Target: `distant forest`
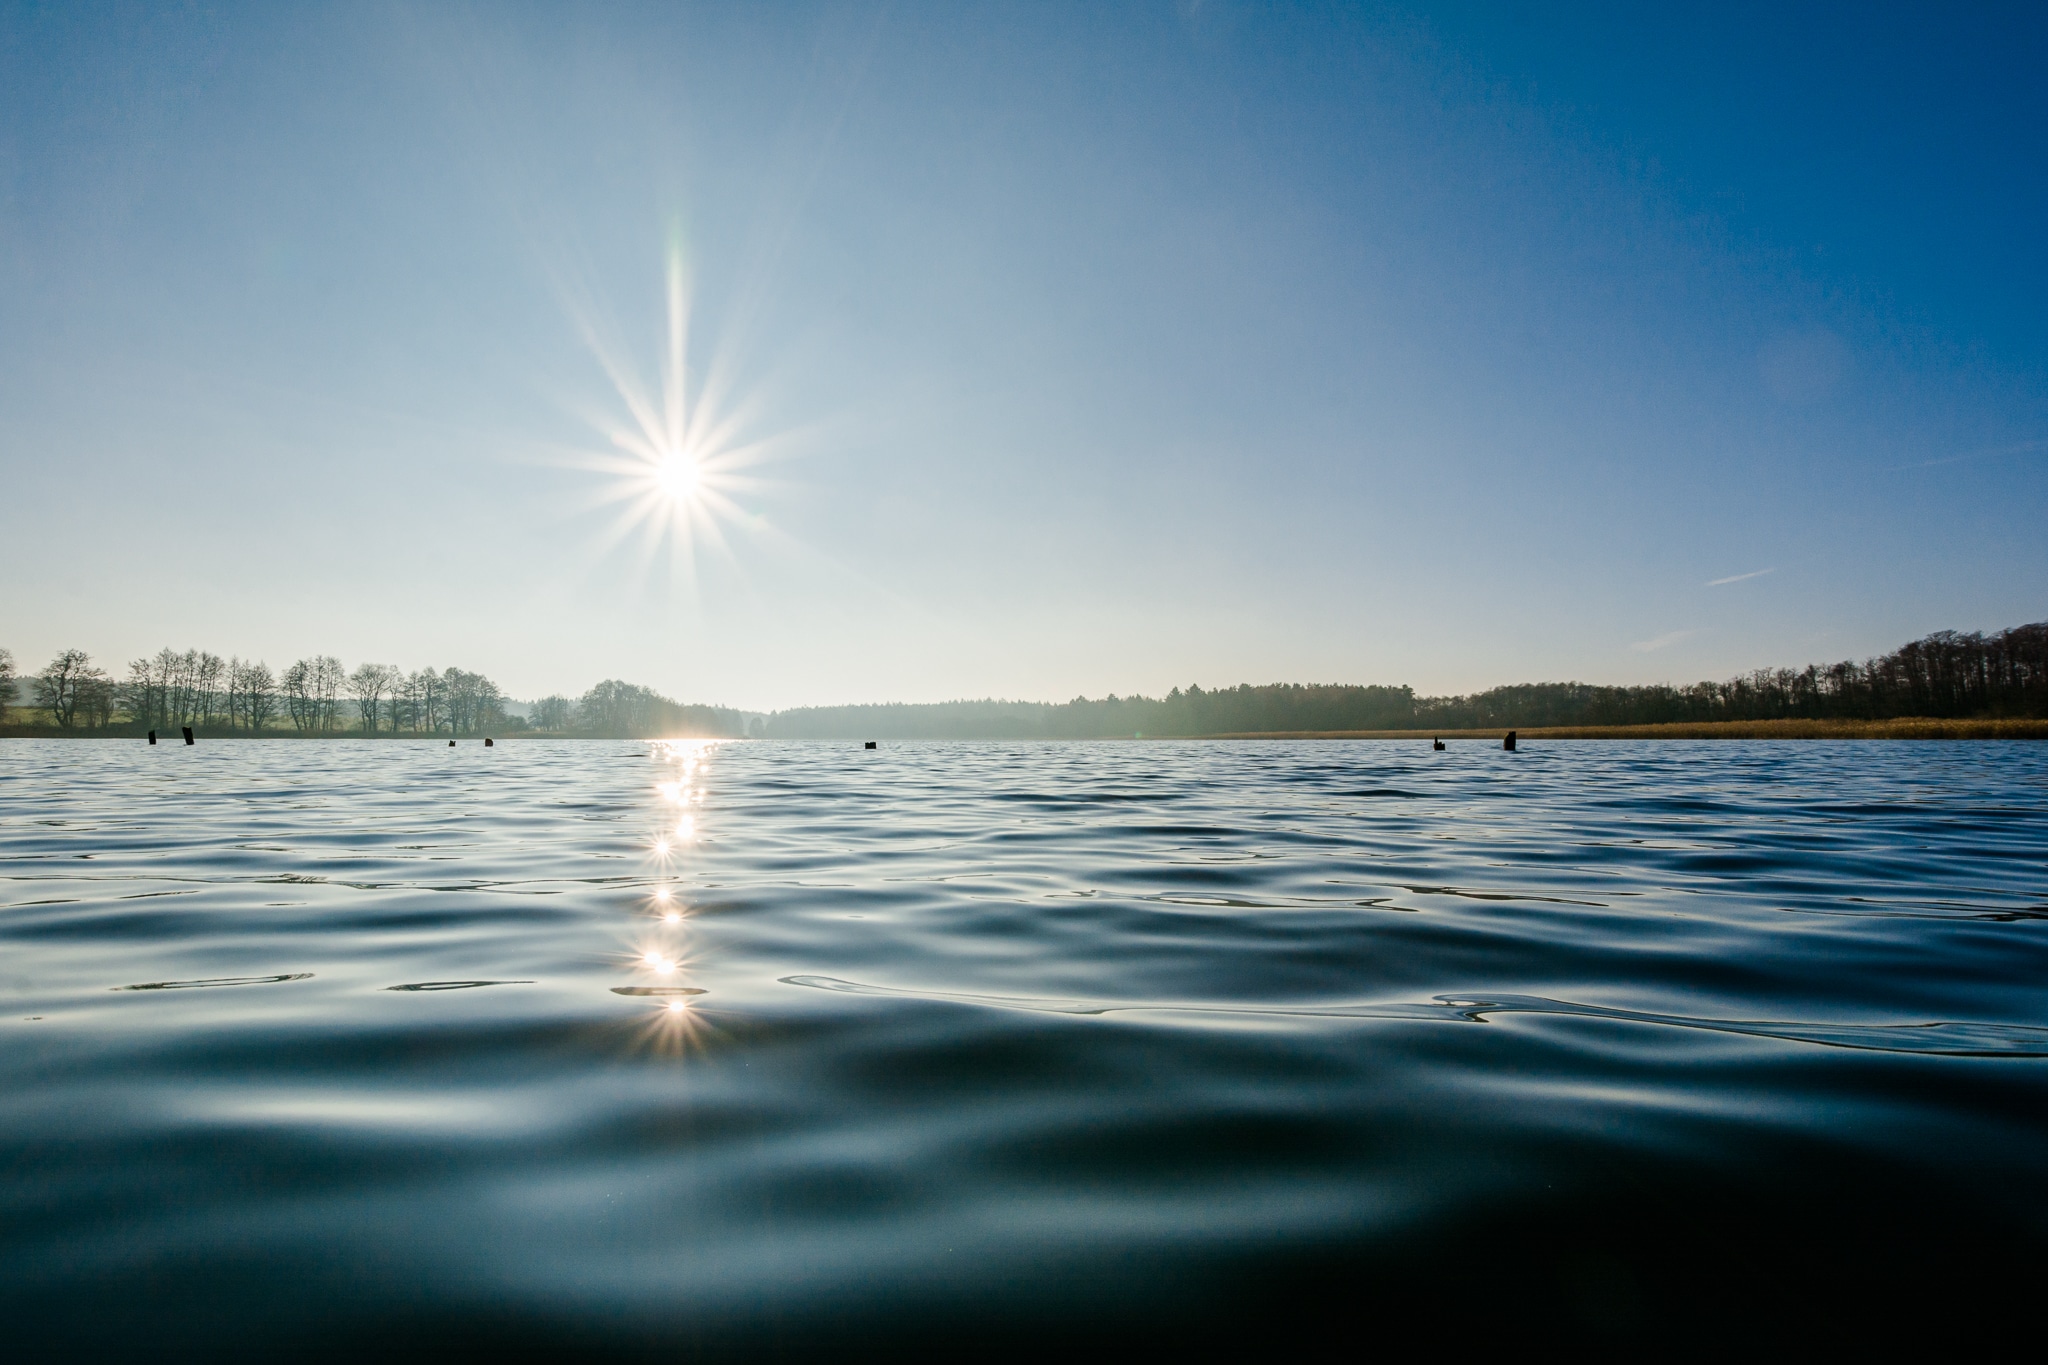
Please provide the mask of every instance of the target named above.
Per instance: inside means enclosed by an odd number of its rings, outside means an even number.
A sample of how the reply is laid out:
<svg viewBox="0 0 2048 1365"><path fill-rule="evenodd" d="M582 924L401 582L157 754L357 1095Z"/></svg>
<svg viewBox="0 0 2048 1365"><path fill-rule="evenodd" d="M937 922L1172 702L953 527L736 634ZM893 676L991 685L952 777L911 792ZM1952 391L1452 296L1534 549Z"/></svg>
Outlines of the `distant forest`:
<svg viewBox="0 0 2048 1365"><path fill-rule="evenodd" d="M1755 672L1721 682L1613 687L1571 682L1509 685L1465 696L1419 697L1409 687L1277 684L1216 690L1176 689L1162 698L1079 698L1063 704L991 701L806 708L772 714L762 731L769 738L1090 738L1364 730L1444 730L1558 726L1607 726L1752 720L2008 717L2048 718L2048 621L1987 635L1940 632L1871 660Z"/></svg>
<svg viewBox="0 0 2048 1365"><path fill-rule="evenodd" d="M190 650L135 660L118 680L77 649L62 652L39 673L18 681L13 657L0 648L0 723L17 732L130 733L187 726L210 734L411 735L533 734L594 737L753 736L780 739L994 739L1160 737L1350 730L1453 730L1809 719L2048 718L2048 621L1988 634L1939 632L1870 660L1755 672L1721 682L1610 687L1579 683L1516 684L1465 696L1418 697L1406 686L1272 684L1215 690L1177 688L1162 698L1121 697L1055 703L988 701L801 708L753 718L730 708L680 703L642 686L608 679L577 698L550 695L518 714L491 679L456 668L413 671L370 663L348 671L332 655L303 659L274 676L267 665Z"/></svg>

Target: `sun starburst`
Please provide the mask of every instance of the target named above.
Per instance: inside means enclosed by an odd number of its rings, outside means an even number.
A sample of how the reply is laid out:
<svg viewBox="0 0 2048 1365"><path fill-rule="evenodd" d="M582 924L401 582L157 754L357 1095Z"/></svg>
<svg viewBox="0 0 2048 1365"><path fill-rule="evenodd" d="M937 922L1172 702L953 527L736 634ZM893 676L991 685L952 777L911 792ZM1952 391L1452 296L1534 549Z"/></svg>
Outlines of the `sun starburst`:
<svg viewBox="0 0 2048 1365"><path fill-rule="evenodd" d="M605 477L589 498L589 506L613 512L600 540L604 549L636 542L644 567L665 555L678 576L694 580L699 553L706 550L732 558L728 532L735 528L764 529L760 516L743 508L739 500L768 488L757 467L776 455L788 437L748 435L758 429L759 403L736 393L716 355L701 372L690 363L691 300L680 244L672 244L668 255L665 304L666 328L658 385L647 385L624 351L594 321L591 308L575 308L582 336L598 359L622 412L587 414L610 448L571 452L568 464Z"/></svg>

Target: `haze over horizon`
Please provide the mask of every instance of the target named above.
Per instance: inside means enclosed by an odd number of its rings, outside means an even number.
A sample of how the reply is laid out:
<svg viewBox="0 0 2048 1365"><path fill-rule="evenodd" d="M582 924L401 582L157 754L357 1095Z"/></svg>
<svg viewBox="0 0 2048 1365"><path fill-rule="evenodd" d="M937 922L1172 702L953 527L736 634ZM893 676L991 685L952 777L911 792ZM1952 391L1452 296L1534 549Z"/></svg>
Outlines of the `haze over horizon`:
<svg viewBox="0 0 2048 1365"><path fill-rule="evenodd" d="M1392 6L1361 11L1181 3L1130 7L216 7L6 5L0 15L0 636L25 670L74 645L112 669L161 647L479 669L523 699L616 677L744 709L993 696L1048 700L1276 681L1410 684L1433 695L1543 679L1681 681L1879 653L1938 628L1990 629L2048 618L2048 287L2042 10L1730 6L1687 17L1616 7Z"/></svg>

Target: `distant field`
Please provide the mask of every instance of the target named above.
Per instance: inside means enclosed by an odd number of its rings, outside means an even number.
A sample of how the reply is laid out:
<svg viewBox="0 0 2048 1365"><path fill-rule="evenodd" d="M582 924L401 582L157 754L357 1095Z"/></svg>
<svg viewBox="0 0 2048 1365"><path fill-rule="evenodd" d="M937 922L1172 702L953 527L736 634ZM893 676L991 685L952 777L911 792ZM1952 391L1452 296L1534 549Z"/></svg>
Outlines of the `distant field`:
<svg viewBox="0 0 2048 1365"><path fill-rule="evenodd" d="M2048 739L2048 719L1964 719L1901 718L1879 721L1813 720L1742 721L1625 726L1516 727L1517 736L1524 739L1987 739ZM1500 740L1509 730L1505 727L1480 730L1402 730L1241 733L1206 736L1219 739L1391 739Z"/></svg>

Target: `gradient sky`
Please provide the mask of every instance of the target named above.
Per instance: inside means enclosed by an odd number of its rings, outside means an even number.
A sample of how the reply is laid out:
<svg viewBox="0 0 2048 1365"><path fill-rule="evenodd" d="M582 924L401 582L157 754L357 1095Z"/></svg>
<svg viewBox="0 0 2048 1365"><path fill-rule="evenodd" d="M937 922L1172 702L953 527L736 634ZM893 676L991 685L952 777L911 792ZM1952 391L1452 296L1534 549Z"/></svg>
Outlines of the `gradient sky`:
<svg viewBox="0 0 2048 1365"><path fill-rule="evenodd" d="M1528 6L1031 5L1005 6L5 6L0 16L0 639L27 668L74 644L111 667L162 647L480 669L522 698L620 676L686 699L749 707L986 695L1046 699L1269 681L1409 682L1430 693L1541 679L1686 680L1877 652L1937 628L1994 628L2048 616L2048 11L2038 6ZM688 286L687 399L723 510L683 539L664 518L619 535L624 394L660 389L672 253Z"/></svg>

